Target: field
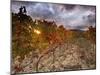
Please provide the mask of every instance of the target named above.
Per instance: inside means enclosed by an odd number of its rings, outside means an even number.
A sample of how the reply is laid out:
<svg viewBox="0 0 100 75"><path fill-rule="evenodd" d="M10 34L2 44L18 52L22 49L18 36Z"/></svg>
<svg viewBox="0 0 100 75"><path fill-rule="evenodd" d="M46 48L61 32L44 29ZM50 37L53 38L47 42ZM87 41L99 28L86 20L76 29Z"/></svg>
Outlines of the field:
<svg viewBox="0 0 100 75"><path fill-rule="evenodd" d="M13 56L12 63L12 72L19 73L25 73L42 72L61 71L67 70L71 70L90 69L95 69L96 65L96 55L95 51L96 47L95 34L95 28L91 28L87 31L73 30L67 30L62 26L57 27L57 26L54 22L50 22L43 20L37 20L33 21L30 16L24 15L27 18L21 22L17 19L18 17L18 15L16 14L12 14L12 35L12 58Z"/></svg>

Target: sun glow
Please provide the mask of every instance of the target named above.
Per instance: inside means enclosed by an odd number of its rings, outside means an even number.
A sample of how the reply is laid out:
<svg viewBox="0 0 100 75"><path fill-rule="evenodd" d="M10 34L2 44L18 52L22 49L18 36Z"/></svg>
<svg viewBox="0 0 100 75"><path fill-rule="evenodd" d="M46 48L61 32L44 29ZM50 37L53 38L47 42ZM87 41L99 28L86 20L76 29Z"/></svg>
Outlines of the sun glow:
<svg viewBox="0 0 100 75"><path fill-rule="evenodd" d="M35 29L34 28L34 32L38 34L42 34L41 33L39 30Z"/></svg>

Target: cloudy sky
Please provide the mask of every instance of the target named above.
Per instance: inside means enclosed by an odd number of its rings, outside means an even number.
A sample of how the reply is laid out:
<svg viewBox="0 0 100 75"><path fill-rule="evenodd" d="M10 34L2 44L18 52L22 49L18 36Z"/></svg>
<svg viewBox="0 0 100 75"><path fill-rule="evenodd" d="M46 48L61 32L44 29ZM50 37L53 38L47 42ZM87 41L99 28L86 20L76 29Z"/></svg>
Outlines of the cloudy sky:
<svg viewBox="0 0 100 75"><path fill-rule="evenodd" d="M59 4L49 3L33 2L17 1L12 1L11 7L11 11L15 13L18 13L20 7L22 6L26 6L27 12L27 14L31 16L34 19L38 18L40 19L44 19L52 21L54 21L59 25L64 25L65 28L76 29L86 30L88 26L92 26L95 27L96 19L96 15L95 17L96 13L95 14L96 10L96 7L94 6L78 5L66 4Z"/></svg>

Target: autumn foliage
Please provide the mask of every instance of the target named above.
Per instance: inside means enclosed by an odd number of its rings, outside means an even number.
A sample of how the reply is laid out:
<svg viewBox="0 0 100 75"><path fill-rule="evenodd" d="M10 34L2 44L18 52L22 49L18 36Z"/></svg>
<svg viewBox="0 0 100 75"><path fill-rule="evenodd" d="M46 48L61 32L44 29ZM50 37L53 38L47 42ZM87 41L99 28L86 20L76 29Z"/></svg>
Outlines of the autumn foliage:
<svg viewBox="0 0 100 75"><path fill-rule="evenodd" d="M19 15L20 14L12 13L12 61L13 63L12 68L14 72L18 73L23 72L21 73L32 72L41 72L48 71L48 70L41 68L44 67L45 65L49 67L46 63L44 66L43 65L42 60L44 63L44 60L43 59L52 61L56 64L54 65L51 64L51 66L49 70L50 71L60 71L56 68L58 68L61 70L79 69L88 69L88 67L91 68L95 68L95 53L96 35L96 28L90 27L89 26L87 31L77 30L68 29L66 28L62 25L58 25L53 21L49 21L42 19L36 19L34 20L29 16L25 14L23 14L21 18ZM67 57L66 55L69 55L68 60L68 61L72 60L69 58L73 58L76 57L76 59L75 60L81 64L75 64L73 63L71 64L73 65L69 64L71 65L66 64L67 62ZM34 66L29 68L33 69L28 71L28 69L26 72L26 67L31 64ZM54 62L58 62L58 60L56 61L55 59L59 58L58 57L62 59L62 63L56 63ZM77 55L73 57L71 57L71 56L71 54ZM53 57L50 56L51 54L53 51ZM60 57L59 51L62 55L62 57ZM86 65L81 66L82 63ZM60 64L60 66L56 66L59 64ZM64 51L66 54L63 54ZM83 59L83 62L80 60ZM25 61L27 61L28 62L24 63ZM26 60L28 60L31 62L29 62ZM89 66L92 65L93 67ZM70 54L67 54L68 52ZM50 59L54 58L53 59L53 60ZM30 61L32 60L34 60L34 61ZM34 65L38 64L37 65L37 66ZM49 57L47 56L49 55ZM63 56L65 55L65 57ZM52 58L48 58L50 57ZM23 62L24 64L23 66ZM88 47L89 46L91 47ZM66 60L63 60L64 59Z"/></svg>

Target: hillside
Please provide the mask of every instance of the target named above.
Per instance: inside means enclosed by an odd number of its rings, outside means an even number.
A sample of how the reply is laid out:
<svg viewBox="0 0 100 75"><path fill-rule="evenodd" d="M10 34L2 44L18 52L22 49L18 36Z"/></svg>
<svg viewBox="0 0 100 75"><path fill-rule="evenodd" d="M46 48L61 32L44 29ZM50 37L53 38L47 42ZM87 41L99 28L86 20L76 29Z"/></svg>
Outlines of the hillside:
<svg viewBox="0 0 100 75"><path fill-rule="evenodd" d="M41 72L58 71L71 70L90 69L95 69L96 65L96 44L96 32L95 28L89 27L87 31L75 30L68 30L61 25L59 26L53 21L47 21L43 19L41 20L37 19L33 20L29 15L23 14L20 17L20 15L16 13L12 13L12 73L28 73Z"/></svg>

